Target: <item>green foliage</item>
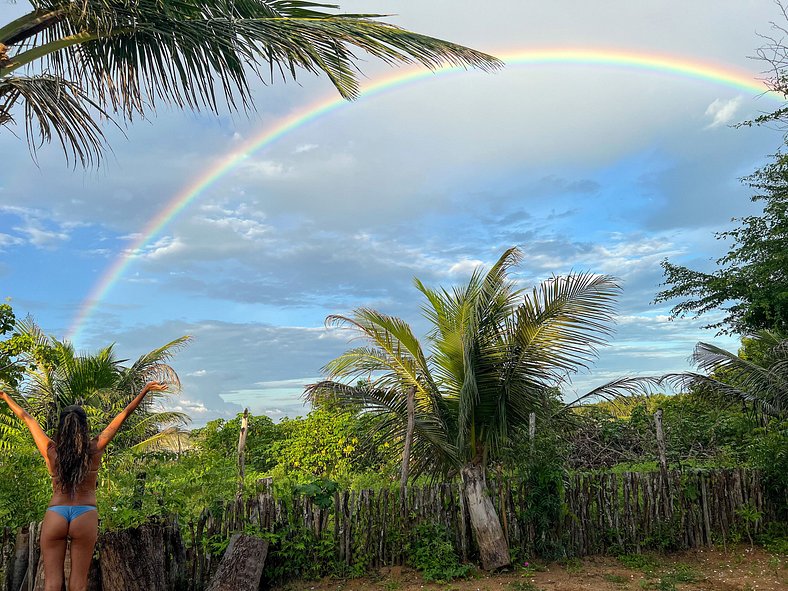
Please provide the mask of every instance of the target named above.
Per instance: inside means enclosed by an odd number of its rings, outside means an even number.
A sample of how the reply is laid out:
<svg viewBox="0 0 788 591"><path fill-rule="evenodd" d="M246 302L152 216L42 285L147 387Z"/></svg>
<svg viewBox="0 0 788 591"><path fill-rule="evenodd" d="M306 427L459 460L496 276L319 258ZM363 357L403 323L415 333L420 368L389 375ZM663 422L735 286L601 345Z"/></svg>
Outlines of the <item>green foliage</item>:
<svg viewBox="0 0 788 591"><path fill-rule="evenodd" d="M334 494L340 489L336 482L325 479L316 479L311 482L306 484L300 485L295 488L296 493L305 497L312 499L317 506L326 510L334 504Z"/></svg>
<svg viewBox="0 0 788 591"><path fill-rule="evenodd" d="M662 263L667 287L656 296L657 303L676 298L686 298L672 308L672 317L681 317L687 314L698 316L711 311L723 310L726 314L722 320L708 325L723 332L745 334L764 329L788 330L788 275L784 272L788 265L788 156L780 153L774 155L772 162L743 180L756 193L751 200L765 203L761 215L741 217L739 227L732 230L716 233L716 239L732 241L727 253L717 261L717 269L710 273L693 270L666 260Z"/></svg>
<svg viewBox="0 0 788 591"><path fill-rule="evenodd" d="M758 534L757 539L758 543L764 547L769 552L776 555L788 556L788 522L784 521L778 522L771 522Z"/></svg>
<svg viewBox="0 0 788 591"><path fill-rule="evenodd" d="M646 575L650 577L658 577L657 581L646 582L644 588L656 591L677 591L677 584L684 584L698 582L702 577L697 571L688 565L684 564L679 564L674 567L667 569L667 572L663 572L658 575L650 571Z"/></svg>
<svg viewBox="0 0 788 591"><path fill-rule="evenodd" d="M273 444L283 437L283 430L266 415L258 416L249 414L248 419L248 425L245 449L245 461L247 468L262 472L270 470L279 462ZM242 413L239 413L235 419L229 420L219 419L209 422L202 428L192 431L192 439L200 449L206 452L222 454L226 457L233 458L237 455Z"/></svg>
<svg viewBox="0 0 788 591"><path fill-rule="evenodd" d="M638 570L646 574L653 573L659 566L659 561L654 556L647 554L624 554L617 557L620 562L626 567L634 570Z"/></svg>
<svg viewBox="0 0 788 591"><path fill-rule="evenodd" d="M423 523L416 526L413 539L410 545L409 552L410 565L421 572L425 581L449 582L457 578L467 577L473 570L473 565L460 563L458 556L446 528L436 523Z"/></svg>
<svg viewBox="0 0 788 591"><path fill-rule="evenodd" d="M527 494L518 512L518 519L524 528L534 528L534 550L538 556L548 559L559 559L565 557L565 546L562 540L556 539L554 525L561 520L565 512L564 499L564 481L566 477L565 458L567 443L556 426L545 423L542 429L538 430L532 447L525 431L520 434L507 457L509 464L514 467L514 473L524 481Z"/></svg>
<svg viewBox="0 0 788 591"><path fill-rule="evenodd" d="M645 548L663 553L671 552L681 549L682 545L682 533L680 516L675 514L672 520L658 520L652 525L652 529L649 535L644 538L643 543Z"/></svg>
<svg viewBox="0 0 788 591"><path fill-rule="evenodd" d="M305 418L285 419L277 426L278 437L271 445L270 453L285 471L299 475L304 482L315 477L322 477L338 480L350 474L353 470L354 463L361 459L363 449L359 449L359 422L354 414L349 412L334 413L320 408L315 408Z"/></svg>
<svg viewBox="0 0 788 591"><path fill-rule="evenodd" d="M51 482L44 463L36 448L32 444L32 440L27 444L15 446L12 453L3 451L0 463L0 523L14 529L40 519L51 496Z"/></svg>
<svg viewBox="0 0 788 591"><path fill-rule="evenodd" d="M270 541L269 551L263 576L266 588L293 579L315 580L325 576L343 576L349 574L344 564L336 560L333 536L317 537L313 531L303 528L299 528L279 533L264 532L260 535Z"/></svg>
<svg viewBox="0 0 788 591"><path fill-rule="evenodd" d="M693 466L732 466L747 463L750 457L749 446L761 437L756 418L742 409L741 405L723 404L718 399L695 392L684 394L622 397L614 403L603 402L578 409L578 420L569 438L572 445L568 457L569 467L579 469L610 469L615 472L630 471L652 471L657 469L657 451L653 416L658 408L662 409L668 461L671 466L677 468Z"/></svg>
<svg viewBox="0 0 788 591"><path fill-rule="evenodd" d="M750 463L762 470L767 494L776 505L778 512L778 517L783 521L788 521L788 421L778 422L774 421L766 428L757 429L747 448Z"/></svg>
<svg viewBox="0 0 788 591"><path fill-rule="evenodd" d="M516 289L508 271L522 259L522 252L512 247L486 273L478 269L466 284L451 290L429 288L416 279L415 284L426 300L423 310L430 327L426 351L406 321L368 308L356 309L351 316L329 316L329 323L354 331L365 343L326 364L327 380L309 387L310 400L329 398L345 406L363 408L380 419L370 427L401 450L407 423L407 390L416 388L416 411L410 473L439 477L458 470L469 463L484 459L489 464L501 460L515 431L527 423L531 411L543 418L553 415L552 393L565 377L587 366L596 356L596 347L605 343L612 317L612 304L620 288L611 277L580 273L547 280L529 292ZM599 393L615 391L620 385L603 387ZM367 380L355 387L347 384Z"/></svg>

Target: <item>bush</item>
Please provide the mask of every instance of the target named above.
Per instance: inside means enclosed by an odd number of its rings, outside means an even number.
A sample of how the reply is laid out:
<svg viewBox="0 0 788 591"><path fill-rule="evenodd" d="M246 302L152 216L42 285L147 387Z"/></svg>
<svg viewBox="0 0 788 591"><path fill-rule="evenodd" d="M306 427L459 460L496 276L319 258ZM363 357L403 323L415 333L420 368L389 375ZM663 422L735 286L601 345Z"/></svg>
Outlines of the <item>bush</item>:
<svg viewBox="0 0 788 591"><path fill-rule="evenodd" d="M422 573L423 578L429 582L448 582L456 578L465 578L473 569L472 565L460 563L447 529L437 524L431 523L422 523L415 528L415 535L410 547L409 556L411 565Z"/></svg>

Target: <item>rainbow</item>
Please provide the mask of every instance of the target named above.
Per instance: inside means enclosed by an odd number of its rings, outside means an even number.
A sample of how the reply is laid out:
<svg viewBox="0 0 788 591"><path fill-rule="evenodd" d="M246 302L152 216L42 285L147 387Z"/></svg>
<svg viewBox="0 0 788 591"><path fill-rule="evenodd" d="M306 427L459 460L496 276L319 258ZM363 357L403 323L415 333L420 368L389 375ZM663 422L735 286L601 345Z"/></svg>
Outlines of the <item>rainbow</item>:
<svg viewBox="0 0 788 591"><path fill-rule="evenodd" d="M117 257L94 286L80 307L67 334L68 340L74 340L91 314L141 251L162 229L206 190L231 171L251 154L269 146L292 131L339 109L353 104L334 95L308 105L262 130L234 151L221 157L207 170L177 193L142 229L138 238ZM683 58L618 50L576 49L552 49L548 48L497 54L507 65L578 65L622 68L677 76L729 87L748 94L763 95L783 101L782 96L768 90L764 84L745 72L708 63ZM422 68L395 72L371 83L361 89L360 98L368 98L413 83L445 74L463 72L462 67L445 67L434 71Z"/></svg>

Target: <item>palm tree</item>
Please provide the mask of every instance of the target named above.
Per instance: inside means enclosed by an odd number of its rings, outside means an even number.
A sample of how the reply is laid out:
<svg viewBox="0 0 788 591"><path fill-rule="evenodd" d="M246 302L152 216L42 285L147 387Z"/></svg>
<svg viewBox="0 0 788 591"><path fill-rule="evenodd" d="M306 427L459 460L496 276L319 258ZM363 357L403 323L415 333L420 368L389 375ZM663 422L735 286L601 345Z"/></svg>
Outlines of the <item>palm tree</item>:
<svg viewBox="0 0 788 591"><path fill-rule="evenodd" d="M411 463L413 472L445 477L459 474L484 568L494 569L510 563L507 543L498 517L486 490L486 466L500 459L513 432L528 423L529 412L543 417L554 412L549 391L595 359L597 347L605 342L612 318L612 302L620 289L611 277L579 274L551 278L529 292L518 290L506 274L521 259L520 251L513 247L485 274L477 270L466 285L452 289L430 289L416 279L416 286L427 299L422 308L430 326L427 354L406 321L366 308L357 309L351 316L329 316L328 323L351 330L367 343L348 351L325 366L326 380L308 387L305 395L311 400L328 397L381 416L374 424L388 440L401 447L407 427L407 393L412 386L416 391ZM603 395L626 385L621 381L597 389L592 394Z"/></svg>
<svg viewBox="0 0 788 591"><path fill-rule="evenodd" d="M176 350L186 343L190 337L181 337L142 356L128 367L115 356L113 345L108 346L93 354L77 355L72 345L44 334L30 319L18 323L18 333L32 339L35 344L30 351L22 354L20 361L26 368L25 376L18 385L3 384L5 390L23 402L29 413L39 421L45 431L55 430L61 409L72 404L81 404L91 420L92 429L97 433L119 413L135 397L146 382L153 380L179 384L177 373L166 363ZM158 440L162 427L187 424L189 418L182 413L154 410L163 393L152 391L125 424L112 446L117 449L141 448ZM8 446L13 437L18 439L20 427L11 416L0 415L0 445Z"/></svg>
<svg viewBox="0 0 788 591"><path fill-rule="evenodd" d="M664 380L679 388L690 389L701 395L715 396L725 401L740 403L766 422L771 419L784 419L788 410L788 338L776 332L762 331L745 341L745 347L738 355L708 343L698 342L691 359L702 373L688 372L663 376ZM755 351L756 355L747 355L746 350Z"/></svg>
<svg viewBox="0 0 788 591"><path fill-rule="evenodd" d="M31 149L56 137L68 157L87 165L99 159L105 147L99 119L115 115L127 121L154 109L157 102L169 103L181 108L217 110L221 98L231 109L251 107L250 74L272 81L275 76L295 78L298 70L327 75L342 97L352 98L357 95L358 58L353 52L357 49L390 64L418 62L433 69L445 64L494 70L501 65L495 58L460 45L401 29L378 19L382 15L328 13L337 6L302 0L30 0L34 10L0 27L0 125L12 123L14 106L23 105L25 127ZM20 76L21 69L35 64L34 74Z"/></svg>

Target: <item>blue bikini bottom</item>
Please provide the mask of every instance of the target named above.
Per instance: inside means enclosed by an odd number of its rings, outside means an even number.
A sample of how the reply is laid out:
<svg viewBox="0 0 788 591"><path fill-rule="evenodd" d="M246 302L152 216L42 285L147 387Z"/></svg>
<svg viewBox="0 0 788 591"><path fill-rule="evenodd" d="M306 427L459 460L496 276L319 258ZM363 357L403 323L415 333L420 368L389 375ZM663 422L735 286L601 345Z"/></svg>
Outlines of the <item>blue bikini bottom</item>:
<svg viewBox="0 0 788 591"><path fill-rule="evenodd" d="M91 510L95 511L98 509L94 506L83 505L85 506L74 505L76 506L51 506L46 510L52 511L60 515L66 519L67 523L71 523L75 519L81 515Z"/></svg>

